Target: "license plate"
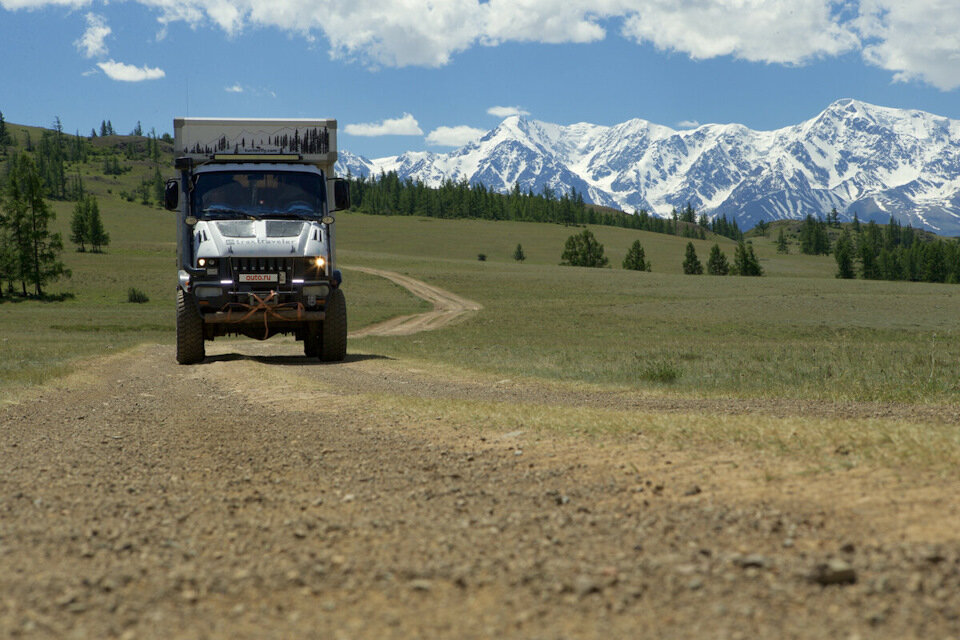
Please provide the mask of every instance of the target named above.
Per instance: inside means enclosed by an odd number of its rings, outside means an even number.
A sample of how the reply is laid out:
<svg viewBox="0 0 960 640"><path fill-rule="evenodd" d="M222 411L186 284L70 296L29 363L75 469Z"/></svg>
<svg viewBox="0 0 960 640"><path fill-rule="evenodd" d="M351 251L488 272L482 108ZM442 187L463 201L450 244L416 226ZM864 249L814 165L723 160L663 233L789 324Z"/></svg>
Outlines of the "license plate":
<svg viewBox="0 0 960 640"><path fill-rule="evenodd" d="M278 274L272 274L258 273L254 274L248 273L248 274L239 274L239 281L246 283L275 283L279 281Z"/></svg>

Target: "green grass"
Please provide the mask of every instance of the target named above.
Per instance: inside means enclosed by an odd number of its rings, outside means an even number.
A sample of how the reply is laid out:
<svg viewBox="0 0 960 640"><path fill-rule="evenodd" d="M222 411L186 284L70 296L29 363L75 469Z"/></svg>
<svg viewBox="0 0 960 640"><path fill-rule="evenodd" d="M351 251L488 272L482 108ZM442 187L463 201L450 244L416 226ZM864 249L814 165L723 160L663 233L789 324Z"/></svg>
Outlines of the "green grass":
<svg viewBox="0 0 960 640"><path fill-rule="evenodd" d="M665 390L673 393L953 404L960 399L958 326L960 289L951 285L836 280L833 258L777 254L772 233L752 240L767 276L763 278L682 276L681 265L687 239L611 227L590 228L605 247L613 269L584 269L558 266L565 239L580 229L549 224L374 216L341 213L337 216L340 264L386 268L404 272L480 302L485 310L466 321L443 330L404 337L352 340L350 349L447 363L506 376L523 376ZM119 192L132 190L152 169L150 162L122 160L135 170L117 177L100 175L99 158L81 167L86 188L97 196L111 242L105 254L75 253L69 243L63 257L74 276L47 289L68 296L63 302L22 301L0 303L0 389L37 383L66 372L77 360L144 342L173 342L175 253L173 213L121 200ZM424 303L386 280L354 271L344 272L351 328L424 309ZM618 267L633 240L640 239L653 266L653 273L627 272ZM732 260L734 242L720 238L693 242L702 261L716 241ZM73 203L54 203L57 229L66 237ZM150 301L139 305L126 302L131 286L145 293ZM520 265L511 258L518 242L523 245L527 261Z"/></svg>
<svg viewBox="0 0 960 640"><path fill-rule="evenodd" d="M79 253L67 242L62 258L72 272L72 277L47 286L48 293L65 296L64 301L54 302L5 298L0 301L0 400L19 390L71 372L85 358L111 353L143 343L173 343L175 336L176 247L174 237L175 227L173 214L160 209L127 202L103 189L97 194L104 223L112 238L104 254ZM357 328L392 317L426 310L430 306L392 282L360 272L348 271L345 275L345 288L348 298L350 328ZM57 217L53 227L66 238L74 204L66 202L53 202ZM146 294L150 301L140 304L127 302L131 286Z"/></svg>
<svg viewBox="0 0 960 640"><path fill-rule="evenodd" d="M599 227L593 229L612 256L622 256L634 238L641 237L654 264L654 273L629 272L618 269L584 269L556 266L564 238L573 231L559 226L504 222L456 221L340 216L341 260L402 271L476 300L485 306L480 314L457 327L407 337L365 338L357 347L386 355L436 360L504 375L580 381L637 388L654 387L690 394L804 398L836 400L951 403L960 399L960 383L955 365L960 359L956 318L960 317L960 291L955 286L916 283L844 281L833 278L831 259L776 254L772 239L754 241L769 277L749 278L678 275L686 239ZM518 241L530 257L525 264L515 264L510 255ZM489 260L480 264L472 256L485 248ZM396 239L391 247L383 240L390 235Z"/></svg>
<svg viewBox="0 0 960 640"><path fill-rule="evenodd" d="M374 254L475 261L480 253L486 254L488 262L514 262L512 257L518 243L522 245L527 258L524 265L558 265L565 241L569 236L581 232L581 228L561 225L504 221L462 220L398 216L378 216L340 213L338 217L338 237L341 249L355 249ZM612 269L619 270L629 247L636 238L640 240L654 273L682 274L684 250L690 239L614 227L590 226L591 230L604 247ZM766 274L772 276L833 278L836 268L833 258L777 254L773 238L757 238L752 241ZM736 243L726 238L717 237L709 240L692 240L699 257L705 263L713 244L718 244L732 263Z"/></svg>

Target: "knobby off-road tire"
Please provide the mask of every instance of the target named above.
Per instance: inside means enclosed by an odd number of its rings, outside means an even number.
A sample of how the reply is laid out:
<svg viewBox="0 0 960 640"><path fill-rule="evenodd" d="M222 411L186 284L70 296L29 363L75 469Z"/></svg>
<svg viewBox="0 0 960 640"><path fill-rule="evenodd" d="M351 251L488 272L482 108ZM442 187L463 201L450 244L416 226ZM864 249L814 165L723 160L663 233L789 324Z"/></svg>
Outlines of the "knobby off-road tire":
<svg viewBox="0 0 960 640"><path fill-rule="evenodd" d="M201 362L205 356L205 351L203 335L203 321L195 297L178 288L177 297L177 312L176 327L177 331L176 358L179 364L192 364Z"/></svg>
<svg viewBox="0 0 960 640"><path fill-rule="evenodd" d="M320 329L320 323L309 323L304 334L303 344L304 352L307 357L319 357L321 340Z"/></svg>
<svg viewBox="0 0 960 640"><path fill-rule="evenodd" d="M345 297L341 289L337 288L331 291L327 300L324 320L321 327L320 354L320 360L327 362L341 361L345 358L347 350L347 314Z"/></svg>

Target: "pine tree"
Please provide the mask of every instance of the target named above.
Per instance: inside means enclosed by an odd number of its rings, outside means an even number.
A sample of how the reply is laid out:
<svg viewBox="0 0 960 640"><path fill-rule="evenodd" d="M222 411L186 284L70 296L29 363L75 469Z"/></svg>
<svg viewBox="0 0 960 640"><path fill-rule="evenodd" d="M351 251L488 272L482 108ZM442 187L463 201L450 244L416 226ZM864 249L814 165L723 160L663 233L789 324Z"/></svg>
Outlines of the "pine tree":
<svg viewBox="0 0 960 640"><path fill-rule="evenodd" d="M711 249L707 264L707 272L711 275L728 275L730 268L727 258L717 243Z"/></svg>
<svg viewBox="0 0 960 640"><path fill-rule="evenodd" d="M29 232L27 204L18 177L19 158L14 154L9 167L9 174L0 199L0 227L0 277L7 282L11 291L13 282L20 282L23 295L27 295L24 258L29 252Z"/></svg>
<svg viewBox="0 0 960 640"><path fill-rule="evenodd" d="M864 279L879 279L879 271L877 261L877 254L869 242L865 240L864 234L858 235L857 252L860 263L860 277Z"/></svg>
<svg viewBox="0 0 960 640"><path fill-rule="evenodd" d="M141 124L141 123L138 119L136 127L134 129L131 133L132 136L136 136L141 137L143 136L143 130Z"/></svg>
<svg viewBox="0 0 960 640"><path fill-rule="evenodd" d="M801 227L800 236L800 249L801 253L812 255L825 255L830 253L830 242L826 223L808 214L805 219Z"/></svg>
<svg viewBox="0 0 960 640"><path fill-rule="evenodd" d="M2 111L0 111L0 155L6 156L6 148L10 143L10 136Z"/></svg>
<svg viewBox="0 0 960 640"><path fill-rule="evenodd" d="M900 247L890 250L885 247L880 253L878 259L878 269L880 278L886 280L898 280L905 279L901 262L901 257L904 250Z"/></svg>
<svg viewBox="0 0 960 640"><path fill-rule="evenodd" d="M938 241L929 243L924 247L923 254L923 277L924 281L941 283L945 282L948 274L948 269L945 258L943 243Z"/></svg>
<svg viewBox="0 0 960 640"><path fill-rule="evenodd" d="M69 277L70 273L59 259L59 253L62 249L62 241L60 235L49 231L49 225L56 215L44 199L44 185L36 166L30 156L23 156L16 162L16 166L11 173L9 183L18 185L14 188L19 192L13 199L19 203L11 207L19 212L22 221L16 222L17 246L20 277L25 295L27 282L32 285L37 296L43 296L43 285L62 276Z"/></svg>
<svg viewBox="0 0 960 640"><path fill-rule="evenodd" d="M526 257L521 244L518 243L513 255L514 260L521 263L525 261Z"/></svg>
<svg viewBox="0 0 960 640"><path fill-rule="evenodd" d="M71 234L69 238L70 242L78 245L77 251L82 253L86 251L86 244L89 240L88 230L89 210L89 199L86 197L79 200L75 205L73 214L71 218Z"/></svg>
<svg viewBox="0 0 960 640"><path fill-rule="evenodd" d="M743 276L763 276L763 270L754 252L752 244L746 244L741 240L736 247L732 269L732 274Z"/></svg>
<svg viewBox="0 0 960 640"><path fill-rule="evenodd" d="M645 259L645 252L639 240L635 240L629 249L622 263L623 268L628 270L647 271L651 270L651 263Z"/></svg>
<svg viewBox="0 0 960 640"><path fill-rule="evenodd" d="M861 230L861 225L857 214L855 211L852 223L853 232L856 234L859 234Z"/></svg>
<svg viewBox="0 0 960 640"><path fill-rule="evenodd" d="M776 243L778 253L789 254L789 248L787 240L784 232L784 228L781 226L779 233Z"/></svg>
<svg viewBox="0 0 960 640"><path fill-rule="evenodd" d="M838 228L841 226L839 219L839 214L834 206L827 215L827 225Z"/></svg>
<svg viewBox="0 0 960 640"><path fill-rule="evenodd" d="M99 207L96 198L92 196L87 196L89 212L88 219L88 239L92 246L93 253L101 253L104 247L108 245L110 241L109 233L105 230L101 219Z"/></svg>
<svg viewBox="0 0 960 640"><path fill-rule="evenodd" d="M606 267L609 261L604 255L603 245L597 242L595 236L586 228L582 233L570 236L566 242L561 258L561 265L570 266L595 267Z"/></svg>
<svg viewBox="0 0 960 640"><path fill-rule="evenodd" d="M762 220L755 225L755 226L762 236L766 238L769 228L769 224L766 220Z"/></svg>
<svg viewBox="0 0 960 640"><path fill-rule="evenodd" d="M855 277L854 262L854 248L852 239L848 230L844 229L836 244L835 251L834 251L838 269L836 274L836 278L851 279Z"/></svg>
<svg viewBox="0 0 960 640"><path fill-rule="evenodd" d="M685 257L682 265L684 274L691 275L699 275L703 274L703 266L697 256L693 242L688 242L685 252Z"/></svg>

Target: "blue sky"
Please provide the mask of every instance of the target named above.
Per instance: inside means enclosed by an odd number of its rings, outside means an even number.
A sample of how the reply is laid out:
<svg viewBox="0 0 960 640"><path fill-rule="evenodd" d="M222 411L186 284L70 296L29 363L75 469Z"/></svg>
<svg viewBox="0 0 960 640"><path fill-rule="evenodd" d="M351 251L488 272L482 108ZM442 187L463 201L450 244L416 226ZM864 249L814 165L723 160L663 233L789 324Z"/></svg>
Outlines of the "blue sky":
<svg viewBox="0 0 960 640"><path fill-rule="evenodd" d="M921 109L960 120L960 5L953 0L848 0L434 0L143 0L0 0L0 109L9 122L48 126L59 115L67 130L85 133L109 118L118 132L130 132L139 120L147 131L171 132L174 116L333 117L340 121L340 147L374 158L412 150L446 151L492 128L512 109L547 122L614 124L636 117L677 128L715 122L738 122L755 129L773 129L811 118L836 99L849 97L884 106Z"/></svg>

